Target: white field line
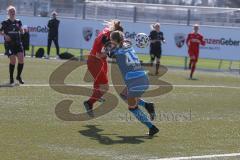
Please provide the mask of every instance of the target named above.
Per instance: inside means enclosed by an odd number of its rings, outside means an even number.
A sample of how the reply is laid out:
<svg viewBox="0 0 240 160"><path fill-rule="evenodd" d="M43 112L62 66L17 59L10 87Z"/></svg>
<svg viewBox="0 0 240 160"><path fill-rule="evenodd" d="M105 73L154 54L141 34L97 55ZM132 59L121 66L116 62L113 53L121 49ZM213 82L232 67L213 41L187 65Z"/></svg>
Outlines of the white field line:
<svg viewBox="0 0 240 160"><path fill-rule="evenodd" d="M148 85L151 87L166 87L173 86L175 88L217 88L234 89L240 89L240 85L239 87L229 86L212 85ZM26 85L21 85L21 87L50 87L50 85L48 84L24 84ZM65 84L68 86L74 86L87 87L91 87L94 85L78 84ZM115 85L111 84L110 87L117 86L125 86L123 85ZM63 85L51 85L54 86L65 86Z"/></svg>
<svg viewBox="0 0 240 160"><path fill-rule="evenodd" d="M234 157L240 157L240 153L231 153L229 154L223 154L207 155L199 156L183 157L176 157L168 158L152 159L149 160L187 160L202 159L208 159L215 158L213 159L219 158Z"/></svg>

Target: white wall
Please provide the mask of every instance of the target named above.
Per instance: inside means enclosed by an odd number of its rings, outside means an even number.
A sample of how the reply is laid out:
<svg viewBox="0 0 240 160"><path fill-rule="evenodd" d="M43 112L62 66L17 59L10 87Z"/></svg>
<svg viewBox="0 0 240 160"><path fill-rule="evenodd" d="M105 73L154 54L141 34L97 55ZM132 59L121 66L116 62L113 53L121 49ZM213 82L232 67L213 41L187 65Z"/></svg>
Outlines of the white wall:
<svg viewBox="0 0 240 160"><path fill-rule="evenodd" d="M233 60L240 60L240 28L229 28L211 27L201 26L200 31L204 36L208 43L205 47L201 47L200 56L202 58L220 59ZM59 31L59 42L61 47L68 48L74 48L91 49L94 39L98 32L104 27L101 21L90 20L68 19L60 19L61 21ZM187 34L192 31L192 27L180 25L166 25L162 24L161 29L164 33L166 41L166 44L163 44L163 55L182 56L187 56L187 48L185 43L181 48L177 47L176 43L176 39L182 36L182 38L186 38ZM23 25L27 25L31 32L31 37L30 44L37 46L47 46L47 26L48 18L38 17L22 17L18 17L23 21ZM137 33L142 32L149 34L150 30L149 24L141 23L123 22L126 37L129 38L134 39L134 37ZM136 51L144 54L148 54L149 48L142 49L135 47ZM84 37L87 31L93 36L87 41ZM0 15L0 20L4 20L6 16ZM0 43L3 43L3 39L0 37Z"/></svg>

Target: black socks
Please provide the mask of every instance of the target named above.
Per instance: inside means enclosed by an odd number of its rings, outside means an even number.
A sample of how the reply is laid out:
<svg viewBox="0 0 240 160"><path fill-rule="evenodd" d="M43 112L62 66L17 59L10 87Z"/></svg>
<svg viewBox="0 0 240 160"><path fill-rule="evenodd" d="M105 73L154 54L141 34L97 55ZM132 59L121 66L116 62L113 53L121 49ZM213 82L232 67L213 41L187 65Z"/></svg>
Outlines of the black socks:
<svg viewBox="0 0 240 160"><path fill-rule="evenodd" d="M15 66L16 65L10 64L9 65L9 71L10 79L10 83L14 83L14 78L13 77Z"/></svg>
<svg viewBox="0 0 240 160"><path fill-rule="evenodd" d="M17 71L17 76L18 78L21 77L22 72L23 70L24 64L18 64Z"/></svg>
<svg viewBox="0 0 240 160"><path fill-rule="evenodd" d="M15 65L11 64L9 64L9 70L10 80L10 84L14 83L14 81L13 74L14 76ZM24 64L18 64L17 71L17 80L21 79L21 75L23 70Z"/></svg>

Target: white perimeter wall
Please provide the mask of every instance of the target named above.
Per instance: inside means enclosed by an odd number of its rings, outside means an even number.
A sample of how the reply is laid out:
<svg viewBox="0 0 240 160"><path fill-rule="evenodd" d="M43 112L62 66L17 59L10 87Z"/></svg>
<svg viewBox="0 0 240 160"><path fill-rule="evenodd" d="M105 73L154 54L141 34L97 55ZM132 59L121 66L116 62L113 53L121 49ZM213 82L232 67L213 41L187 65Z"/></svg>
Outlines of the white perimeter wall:
<svg viewBox="0 0 240 160"><path fill-rule="evenodd" d="M218 59L235 60L240 60L240 28L233 28L211 27L201 26L200 31L203 35L208 44L204 47L201 47L200 56L202 58ZM64 19L60 19L59 38L60 47L69 48L74 48L91 49L94 39L99 31L104 28L103 21L90 20L72 19ZM162 24L161 29L164 33L166 41L166 44L163 44L163 55L180 56L187 56L187 49L186 44L184 41L186 38L188 33L192 31L192 26L174 25L168 25ZM17 17L22 20L23 25L26 25L30 31L31 37L30 44L36 46L47 46L47 25L49 18L22 16ZM142 32L149 34L150 30L150 24L142 23L122 22L124 29L126 38L130 38L134 41L134 37L137 33ZM134 45L136 50L138 53L147 54L149 53L149 48L142 49L138 48ZM183 38L183 46L177 47L176 43ZM4 15L0 15L0 20L3 20L7 17ZM3 39L4 38L0 37L0 43L3 43Z"/></svg>

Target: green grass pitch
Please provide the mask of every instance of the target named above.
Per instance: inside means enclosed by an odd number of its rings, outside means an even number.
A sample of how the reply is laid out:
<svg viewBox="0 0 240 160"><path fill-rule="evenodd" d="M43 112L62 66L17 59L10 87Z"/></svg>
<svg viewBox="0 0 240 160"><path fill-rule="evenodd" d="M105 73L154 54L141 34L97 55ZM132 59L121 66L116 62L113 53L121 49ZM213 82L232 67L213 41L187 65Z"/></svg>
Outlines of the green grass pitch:
<svg viewBox="0 0 240 160"><path fill-rule="evenodd" d="M82 122L69 122L58 119L55 113L55 108L57 103L64 99L71 99L74 101L71 108L71 112L78 113L84 111L82 103L88 97L71 95L64 95L53 90L48 86L49 82L49 77L53 71L66 61L37 59L26 58L24 73L23 77L26 82L26 85L9 88L5 87L0 87L0 159L5 160L109 160L142 160L154 158L175 157L213 154L236 153L240 153L240 76L235 74L216 72L209 72L197 71L195 76L199 79L196 81L191 81L187 80L189 71L178 69L170 69L161 79L170 83L174 86L173 90L167 94L156 97L147 98L147 100L152 101L156 104L156 109L158 116L155 123L160 129L160 133L155 137L150 139L145 136L146 128L141 124L128 112L126 104L119 99L118 105L112 112L93 120ZM82 81L86 67L75 69L66 79L66 83L81 84L89 84ZM0 85L8 81L8 58L0 56ZM116 91L111 87L110 92L116 95ZM233 157L232 159L236 159L240 158Z"/></svg>
<svg viewBox="0 0 240 160"><path fill-rule="evenodd" d="M162 65L169 66L180 67L184 67L184 57L162 56ZM219 66L220 60L206 59L199 59L198 66L198 68L207 69L219 70ZM71 53L77 57L81 56L80 55L80 50L78 49L72 49L64 48L60 48L60 53L67 51L70 53ZM229 61L223 60L221 66L220 70L229 70L229 69L231 62ZM142 61L147 62L149 62L150 59L148 55L139 55L139 57ZM231 67L234 68L239 69L240 67L240 62L238 61L233 61ZM56 55L56 50L53 45L52 49L51 47L51 52L50 56L55 57ZM4 49L3 44L0 44L0 53L4 53ZM26 51L28 56L30 56L32 51L32 48L31 45L29 51ZM35 52L40 48L39 46L35 46L34 48L34 52ZM83 55L89 54L87 53L90 51L86 50L83 50ZM47 48L45 47L41 47L45 49L45 53L46 55ZM164 55L164 50L163 53Z"/></svg>

